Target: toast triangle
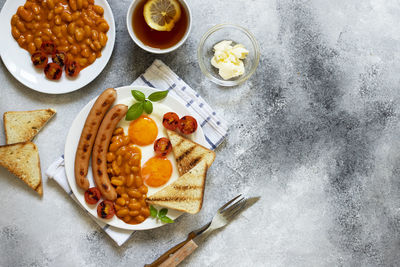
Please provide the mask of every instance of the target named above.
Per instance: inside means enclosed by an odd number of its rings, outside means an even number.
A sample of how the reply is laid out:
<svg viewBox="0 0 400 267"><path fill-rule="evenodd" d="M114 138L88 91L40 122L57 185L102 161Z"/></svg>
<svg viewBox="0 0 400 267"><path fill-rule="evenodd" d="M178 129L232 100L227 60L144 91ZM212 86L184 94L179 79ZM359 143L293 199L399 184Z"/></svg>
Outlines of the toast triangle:
<svg viewBox="0 0 400 267"><path fill-rule="evenodd" d="M8 145L0 146L0 164L6 168L12 173L22 180L30 187L35 190L41 197L43 193L41 173L39 156L37 146L33 143L29 141L27 142Z"/></svg>
<svg viewBox="0 0 400 267"><path fill-rule="evenodd" d="M166 187L146 199L148 203L189 213L194 214L199 212L202 206L204 194L206 176L208 167L206 161L202 160L197 165L175 181Z"/></svg>
<svg viewBox="0 0 400 267"><path fill-rule="evenodd" d="M3 116L4 126L7 144L13 144L15 143L31 141L41 129L47 122L57 112L53 109L40 109L42 110L24 111L13 111L5 112Z"/></svg>
<svg viewBox="0 0 400 267"><path fill-rule="evenodd" d="M203 160L207 165L208 169L215 159L215 152L200 145L184 137L173 131L167 130L167 133L171 143L173 152L175 156L179 173L181 176L187 172L195 166L199 162Z"/></svg>

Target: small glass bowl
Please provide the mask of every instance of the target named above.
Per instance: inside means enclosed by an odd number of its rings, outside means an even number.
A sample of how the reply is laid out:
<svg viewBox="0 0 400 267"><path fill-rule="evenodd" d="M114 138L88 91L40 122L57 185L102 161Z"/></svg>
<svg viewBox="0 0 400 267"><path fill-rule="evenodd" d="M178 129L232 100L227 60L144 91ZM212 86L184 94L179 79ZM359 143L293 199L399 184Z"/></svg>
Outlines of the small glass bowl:
<svg viewBox="0 0 400 267"><path fill-rule="evenodd" d="M252 76L258 66L260 55L260 48L254 36L246 29L240 26L231 24L220 24L213 27L204 34L199 44L197 55L200 67L203 73L212 81L217 84L224 86L235 86L245 81ZM243 60L245 71L243 75L232 78L228 80L223 80L219 74L218 69L211 65L211 60L214 55L213 46L223 40L228 40L233 41L232 45L237 44L242 44L250 52L244 60Z"/></svg>

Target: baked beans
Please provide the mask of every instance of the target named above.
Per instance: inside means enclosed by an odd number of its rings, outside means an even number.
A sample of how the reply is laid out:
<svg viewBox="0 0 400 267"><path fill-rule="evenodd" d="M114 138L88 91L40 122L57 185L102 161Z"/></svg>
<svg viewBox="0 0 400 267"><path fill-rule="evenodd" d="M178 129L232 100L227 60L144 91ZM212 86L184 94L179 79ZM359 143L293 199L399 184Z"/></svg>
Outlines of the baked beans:
<svg viewBox="0 0 400 267"><path fill-rule="evenodd" d="M76 60L82 68L87 67L100 57L102 48L105 47L108 39L106 34L109 30L109 26L107 22L103 17L104 9L100 6L94 4L94 0L27 0L25 4L17 9L11 20L11 33L20 46L31 54L40 49L41 45L44 41L53 41L60 51L66 52L69 61Z"/></svg>
<svg viewBox="0 0 400 267"><path fill-rule="evenodd" d="M131 224L138 224L143 222L150 214L149 207L145 200L147 196L148 189L146 185L144 185L141 175L141 150L131 142L129 136L125 135L122 128L117 128L114 131L107 155L107 171L111 181L111 184L116 187L116 191L118 196L114 203L116 215L126 223Z"/></svg>

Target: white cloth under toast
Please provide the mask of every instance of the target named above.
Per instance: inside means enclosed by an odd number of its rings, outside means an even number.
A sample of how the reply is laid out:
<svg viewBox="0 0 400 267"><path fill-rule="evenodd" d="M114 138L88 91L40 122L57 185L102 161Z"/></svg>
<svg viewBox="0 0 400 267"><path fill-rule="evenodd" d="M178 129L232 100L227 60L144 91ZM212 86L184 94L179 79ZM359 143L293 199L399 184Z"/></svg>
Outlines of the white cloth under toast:
<svg viewBox="0 0 400 267"><path fill-rule="evenodd" d="M189 109L191 113L197 117L198 123L202 128L209 148L214 149L223 141L227 133L227 123L220 117L216 113L203 99L168 67L161 60L155 60L149 68L132 83L132 85L144 85L156 88L162 90L170 90L170 95L172 95ZM64 165L64 159L62 155L61 157L51 164L46 173L49 179L53 179L80 205L73 193L68 183L65 172ZM88 213L101 228L120 246L128 240L135 231L133 230L125 230L114 227L104 223Z"/></svg>

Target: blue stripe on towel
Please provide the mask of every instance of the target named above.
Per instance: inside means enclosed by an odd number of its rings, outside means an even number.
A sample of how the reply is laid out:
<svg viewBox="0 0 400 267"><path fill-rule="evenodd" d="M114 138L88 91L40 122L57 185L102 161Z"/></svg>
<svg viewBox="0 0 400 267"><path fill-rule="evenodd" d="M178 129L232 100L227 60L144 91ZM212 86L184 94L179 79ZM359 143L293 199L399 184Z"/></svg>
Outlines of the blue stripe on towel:
<svg viewBox="0 0 400 267"><path fill-rule="evenodd" d="M192 106L190 105L193 104L194 100L192 99L186 104L186 107Z"/></svg>
<svg viewBox="0 0 400 267"><path fill-rule="evenodd" d="M216 147L217 146L213 143L212 142L205 134L205 138L206 140L210 145L212 150L214 150Z"/></svg>
<svg viewBox="0 0 400 267"><path fill-rule="evenodd" d="M153 86L146 78L145 79L143 75L140 75L140 77L143 81L145 83L149 86L155 88L154 84Z"/></svg>
<svg viewBox="0 0 400 267"><path fill-rule="evenodd" d="M211 118L212 117L207 117L206 120L203 121L201 125L201 127L205 127L204 126Z"/></svg>
<svg viewBox="0 0 400 267"><path fill-rule="evenodd" d="M175 88L176 86L176 85L174 82L167 90L169 91Z"/></svg>

